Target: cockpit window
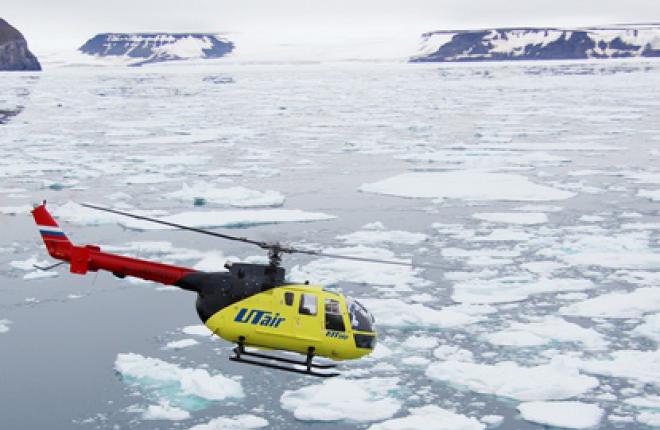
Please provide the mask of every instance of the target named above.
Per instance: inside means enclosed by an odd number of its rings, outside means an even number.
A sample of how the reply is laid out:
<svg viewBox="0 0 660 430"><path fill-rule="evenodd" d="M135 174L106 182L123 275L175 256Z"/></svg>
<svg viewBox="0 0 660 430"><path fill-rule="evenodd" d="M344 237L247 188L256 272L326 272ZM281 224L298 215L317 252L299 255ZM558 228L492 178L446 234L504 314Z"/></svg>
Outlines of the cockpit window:
<svg viewBox="0 0 660 430"><path fill-rule="evenodd" d="M317 315L317 296L313 294L302 294L301 297L299 309L299 313L305 315Z"/></svg>
<svg viewBox="0 0 660 430"><path fill-rule="evenodd" d="M325 298L325 328L328 330L341 331L345 331L345 327L343 317L341 310L339 301L333 299Z"/></svg>
<svg viewBox="0 0 660 430"><path fill-rule="evenodd" d="M346 300L349 312L352 330L374 332L373 325L375 321L373 317L357 300L347 297Z"/></svg>

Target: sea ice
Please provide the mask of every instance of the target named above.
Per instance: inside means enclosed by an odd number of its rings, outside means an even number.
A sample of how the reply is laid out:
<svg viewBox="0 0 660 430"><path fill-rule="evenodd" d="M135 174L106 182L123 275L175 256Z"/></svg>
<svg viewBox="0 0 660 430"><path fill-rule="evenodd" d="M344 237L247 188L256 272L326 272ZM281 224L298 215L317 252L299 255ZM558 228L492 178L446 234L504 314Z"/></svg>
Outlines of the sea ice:
<svg viewBox="0 0 660 430"><path fill-rule="evenodd" d="M640 197L644 197L654 201L660 201L660 189L656 190L639 190L637 195Z"/></svg>
<svg viewBox="0 0 660 430"><path fill-rule="evenodd" d="M212 332L208 328L208 327L202 324L197 325L184 326L181 330L182 332L188 335L200 336L204 336L208 337L212 335Z"/></svg>
<svg viewBox="0 0 660 430"><path fill-rule="evenodd" d="M30 213L33 208L30 206L26 205L23 205L19 206L8 206L0 207L0 214L9 215L26 215Z"/></svg>
<svg viewBox="0 0 660 430"><path fill-rule="evenodd" d="M584 360L575 360L574 365L578 367L585 372L589 373L614 377L631 379L643 383L660 386L660 350L651 351L629 350L620 350L611 352L611 360L602 359Z"/></svg>
<svg viewBox="0 0 660 430"><path fill-rule="evenodd" d="M473 358L473 354L470 350L463 349L457 346L447 345L442 345L433 350L433 356L441 360L448 361L473 362Z"/></svg>
<svg viewBox="0 0 660 430"><path fill-rule="evenodd" d="M247 208L254 207L268 207L281 206L284 202L284 195L276 191L269 190L263 191L254 190L239 186L227 188L219 188L212 183L204 182L197 182L190 186L184 183L181 190L172 192L165 194L165 197L191 204L197 201L202 201L209 204Z"/></svg>
<svg viewBox="0 0 660 430"><path fill-rule="evenodd" d="M188 430L247 430L266 427L269 423L266 419L250 414L245 414L232 417L221 417L213 419L207 423L196 425Z"/></svg>
<svg viewBox="0 0 660 430"><path fill-rule="evenodd" d="M629 292L625 291L620 291L604 294L603 295L565 306L559 309L559 314L596 318L638 318L649 312L656 312L660 311L660 287L643 287Z"/></svg>
<svg viewBox="0 0 660 430"><path fill-rule="evenodd" d="M244 396L241 384L235 380L224 376L220 374L212 375L206 370L197 368L186 368L154 358L146 357L133 353L118 354L115 364L115 369L130 381L136 381L141 385L152 388L158 393L162 400L167 400L179 406L175 401L182 402L182 397L191 396L207 400L223 400L227 398L240 398ZM169 398L163 398L166 394Z"/></svg>
<svg viewBox="0 0 660 430"><path fill-rule="evenodd" d="M536 401L532 402L521 403L518 408L523 419L544 425L563 428L574 429L584 429L594 427L601 421L604 411L596 405L575 401Z"/></svg>
<svg viewBox="0 0 660 430"><path fill-rule="evenodd" d="M324 258L320 258L302 266L295 266L290 270L288 278L299 281L304 280L325 285L334 285L341 281L379 285L411 286L416 285L427 285L428 282L416 276L421 270L416 268L378 263ZM406 263L411 261L396 257L394 253L386 249L360 246L343 248L327 248L323 250L324 253L398 261Z"/></svg>
<svg viewBox="0 0 660 430"><path fill-rule="evenodd" d="M402 343L402 347L403 347L409 350L420 350L431 349L436 347L438 343L438 339L435 337L420 335L418 336L414 335L409 337Z"/></svg>
<svg viewBox="0 0 660 430"><path fill-rule="evenodd" d="M167 343L164 348L167 349L181 349L196 345L200 343L194 339L187 338L189 339L183 339L176 341L172 341Z"/></svg>
<svg viewBox="0 0 660 430"><path fill-rule="evenodd" d="M472 216L475 218L484 221L495 223L500 223L524 225L533 225L546 223L548 220L547 215L543 213L527 212L510 212L506 213L477 213Z"/></svg>
<svg viewBox="0 0 660 430"><path fill-rule="evenodd" d="M501 362L491 365L449 360L430 364L425 373L429 378L464 387L476 392L511 398L522 401L551 400L556 400L568 398L580 395L598 386L599 382L596 378L580 374L574 366L570 366L560 360L553 360L551 363L537 366L525 367L511 361Z"/></svg>
<svg viewBox="0 0 660 430"><path fill-rule="evenodd" d="M577 324L568 322L559 317L553 316L548 316L527 323L519 322L514 322L507 328L503 330L485 335L485 338L491 343L496 345L517 346L536 346L543 345L553 342L576 342L581 343L588 349L593 349L598 350L606 348L608 344L602 335L593 329L583 327Z"/></svg>
<svg viewBox="0 0 660 430"><path fill-rule="evenodd" d="M580 279L542 278L534 281L523 278L504 278L493 280L479 280L459 282L455 284L451 299L461 303L487 304L523 301L532 295L552 292L581 291L595 288L594 284L586 279Z"/></svg>
<svg viewBox="0 0 660 430"><path fill-rule="evenodd" d="M635 328L632 332L634 334L644 336L653 340L660 343L660 312L655 314L644 316L644 322ZM660 404L658 407L660 408Z"/></svg>
<svg viewBox="0 0 660 430"><path fill-rule="evenodd" d="M383 230L364 230L336 237L339 239L350 245L376 245L386 243L392 243L408 245L414 245L419 244L427 240L427 236L421 233L417 233L395 230L391 231Z"/></svg>
<svg viewBox="0 0 660 430"><path fill-rule="evenodd" d="M183 409L173 406L168 401L162 401L158 404L154 405L149 405L142 415L142 418L146 420L166 420L177 421L189 419L191 416L189 412Z"/></svg>
<svg viewBox="0 0 660 430"><path fill-rule="evenodd" d="M651 427L660 427L660 412L655 412L646 411L641 413L636 416L636 420L641 423Z"/></svg>
<svg viewBox="0 0 660 430"><path fill-rule="evenodd" d="M409 409L409 415L399 418L392 419L370 426L367 430L417 430L421 429L428 430L483 430L487 426L473 418L433 405L428 405Z"/></svg>
<svg viewBox="0 0 660 430"><path fill-rule="evenodd" d="M410 328L431 328L436 329L463 326L475 323L484 319L481 315L472 315L464 311L460 307L450 306L446 306L439 310L418 303L410 304L398 299L373 299L363 298L359 301L366 306L373 314L376 321L379 326L389 327Z"/></svg>
<svg viewBox="0 0 660 430"><path fill-rule="evenodd" d="M480 200L489 201L493 200L516 201L543 201L562 200L574 197L574 193L536 184L521 175L494 173L479 171L450 171L448 172L418 172L401 174L375 183L365 184L360 187L360 191L405 197L422 198Z"/></svg>
<svg viewBox="0 0 660 430"><path fill-rule="evenodd" d="M388 394L398 389L398 378L377 378L354 380L338 378L325 381L321 384L311 385L295 390L286 390L280 398L282 408L293 412L295 419L306 421L334 421L345 420L362 422L386 419L394 415L401 407L401 402Z"/></svg>
<svg viewBox="0 0 660 430"><path fill-rule="evenodd" d="M650 395L645 397L637 397L626 399L624 402L631 405L642 408L660 409L660 396L654 395Z"/></svg>
<svg viewBox="0 0 660 430"><path fill-rule="evenodd" d="M11 323L11 321L7 319L0 319L0 334L3 333L5 333L9 331L9 326Z"/></svg>
<svg viewBox="0 0 660 430"><path fill-rule="evenodd" d="M161 220L193 227L204 228L223 227L232 228L288 222L307 222L334 219L336 216L315 212L309 212L293 209L265 209L261 210L255 209L247 210L219 210L184 212L167 216L161 216L163 211L146 211L134 210L130 212L140 215L155 217ZM109 213L101 212L86 208L74 203L70 202L54 210L55 216L68 221L83 225L95 225L116 223L132 229L141 230L149 230L168 229L169 227L145 221L132 219Z"/></svg>

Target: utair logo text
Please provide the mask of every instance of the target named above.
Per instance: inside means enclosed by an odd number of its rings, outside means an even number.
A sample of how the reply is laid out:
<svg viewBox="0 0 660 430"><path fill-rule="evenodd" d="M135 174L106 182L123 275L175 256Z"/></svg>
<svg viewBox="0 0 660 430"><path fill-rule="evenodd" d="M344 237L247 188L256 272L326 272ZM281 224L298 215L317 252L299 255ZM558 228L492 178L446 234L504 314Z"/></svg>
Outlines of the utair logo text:
<svg viewBox="0 0 660 430"><path fill-rule="evenodd" d="M280 316L279 312L274 315L271 312L262 310L242 308L237 314L234 320L235 322L256 325L258 325L276 328L286 319Z"/></svg>

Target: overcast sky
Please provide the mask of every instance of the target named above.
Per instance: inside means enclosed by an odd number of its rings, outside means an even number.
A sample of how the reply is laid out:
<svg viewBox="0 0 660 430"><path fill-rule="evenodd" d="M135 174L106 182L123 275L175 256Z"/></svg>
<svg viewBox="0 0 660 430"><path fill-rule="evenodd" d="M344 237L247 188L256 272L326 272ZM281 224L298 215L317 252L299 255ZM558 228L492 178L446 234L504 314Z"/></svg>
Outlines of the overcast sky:
<svg viewBox="0 0 660 430"><path fill-rule="evenodd" d="M75 49L96 33L105 32L141 32L145 31L198 32L221 32L235 35L236 39L247 38L253 43L289 43L322 44L340 40L372 38L403 39L415 39L424 31L440 29L456 29L511 26L580 26L617 23L660 22L660 0L375 0L101 0L3 0L0 10L0 16L22 31L35 51L55 49Z"/></svg>

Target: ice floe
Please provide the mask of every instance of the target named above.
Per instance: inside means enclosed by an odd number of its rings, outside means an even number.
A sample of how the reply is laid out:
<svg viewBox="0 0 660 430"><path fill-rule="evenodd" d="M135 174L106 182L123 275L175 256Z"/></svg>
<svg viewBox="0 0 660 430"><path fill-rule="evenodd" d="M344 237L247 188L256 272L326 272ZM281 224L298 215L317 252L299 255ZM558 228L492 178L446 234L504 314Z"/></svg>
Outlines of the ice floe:
<svg viewBox="0 0 660 430"><path fill-rule="evenodd" d="M30 213L33 208L31 206L25 205L22 205L18 206L6 206L0 207L0 214L9 215L26 215Z"/></svg>
<svg viewBox="0 0 660 430"><path fill-rule="evenodd" d="M338 236L337 238L350 245L376 245L386 243L391 243L407 245L417 245L427 240L427 235L423 234L397 230L388 231L383 228L373 229L375 228Z"/></svg>
<svg viewBox="0 0 660 430"><path fill-rule="evenodd" d="M167 343L164 347L166 349L181 349L190 347L198 344L199 342L197 340L188 338L189 339L183 339L175 341L171 341Z"/></svg>
<svg viewBox="0 0 660 430"><path fill-rule="evenodd" d="M181 330L184 334L198 336L204 336L208 337L212 335L211 330L206 326L202 324L197 325L184 326Z"/></svg>
<svg viewBox="0 0 660 430"><path fill-rule="evenodd" d="M500 223L524 225L533 225L546 223L548 220L546 213L530 212L500 212L498 213L479 213L473 214L473 217L480 220L495 223Z"/></svg>
<svg viewBox="0 0 660 430"><path fill-rule="evenodd" d="M414 285L425 285L429 283L417 276L422 270L410 267L377 263L326 258L320 258L302 266L295 266L289 271L288 278L298 281L304 280L325 285L334 285L341 281L379 285L409 286ZM392 251L380 248L361 246L338 248L327 248L323 250L324 253L397 261L409 263L409 259L398 258Z"/></svg>
<svg viewBox="0 0 660 430"><path fill-rule="evenodd" d="M660 350L651 351L629 350L619 350L610 353L611 359L603 359L575 360L573 365L588 373L630 379L644 383L660 386Z"/></svg>
<svg viewBox="0 0 660 430"><path fill-rule="evenodd" d="M140 215L155 217L161 220L193 227L205 228L220 227L234 228L268 224L291 222L308 222L334 219L335 216L317 212L310 212L294 209L275 209L247 210L217 210L185 212L167 216L161 216L163 211L146 211L134 210L130 212ZM166 229L170 227L144 221L128 218L83 207L70 201L54 210L55 216L71 222L83 225L95 225L116 223L132 229L141 230L151 230Z"/></svg>
<svg viewBox="0 0 660 430"><path fill-rule="evenodd" d="M575 342L583 344L585 348L589 349L600 350L606 348L608 344L603 335L592 329L583 327L577 324L569 322L559 317L553 316L546 316L548 317L539 318L527 323L519 322L514 322L507 328L503 330L485 335L486 340L491 343L496 345L515 346L536 346L543 345L553 342Z"/></svg>
<svg viewBox="0 0 660 430"><path fill-rule="evenodd" d="M660 189L658 190L639 190L638 192L638 196L640 197L644 197L654 201L660 201Z"/></svg>
<svg viewBox="0 0 660 430"><path fill-rule="evenodd" d="M559 278L543 278L536 280L530 280L523 277L519 278L507 278L491 280L483 280L465 281L454 284L454 291L451 299L461 303L486 304L514 302L526 300L531 295L554 292L581 291L596 288L590 280L585 279Z"/></svg>
<svg viewBox="0 0 660 430"><path fill-rule="evenodd" d="M646 337L660 343L660 312L655 314L644 316L644 322L638 326L633 329L632 333L638 335ZM660 404L658 407L660 408Z"/></svg>
<svg viewBox="0 0 660 430"><path fill-rule="evenodd" d="M435 405L428 405L415 408L410 408L407 416L392 419L370 426L367 430L416 430L420 429L431 430L483 430L487 426L474 418L463 415L450 410L441 408Z"/></svg>
<svg viewBox="0 0 660 430"><path fill-rule="evenodd" d="M213 419L207 423L196 425L188 430L247 430L261 428L268 426L269 422L265 419L251 414L244 414L233 417L221 417Z"/></svg>
<svg viewBox="0 0 660 430"><path fill-rule="evenodd" d="M24 260L15 260L10 262L9 266L14 269L20 270L26 272L23 276L23 280L33 280L57 277L59 274L57 271L36 269L35 265L43 267L51 265L50 261L43 260L39 260L36 255Z"/></svg>
<svg viewBox="0 0 660 430"><path fill-rule="evenodd" d="M511 361L501 362L491 365L453 360L431 363L426 370L426 374L429 378L469 389L476 392L511 398L522 401L553 400L560 400L580 395L598 386L598 379L590 376L580 374L576 368L560 360L556 360L544 365L525 367Z"/></svg>
<svg viewBox="0 0 660 430"><path fill-rule="evenodd" d="M284 195L276 191L269 190L263 191L254 190L239 186L227 188L220 188L212 183L204 182L196 182L192 185L184 184L181 190L176 191L164 194L164 197L199 206L206 204L247 208L254 207L266 207L281 206L284 202Z"/></svg>
<svg viewBox="0 0 660 430"><path fill-rule="evenodd" d="M7 319L0 319L0 334L5 333L9 331L9 326L11 323L11 321Z"/></svg>
<svg viewBox="0 0 660 430"><path fill-rule="evenodd" d="M556 427L571 429L583 429L595 427L600 423L604 413L603 409L596 405L577 401L537 401L521 403L518 408L523 419L540 424Z"/></svg>
<svg viewBox="0 0 660 430"><path fill-rule="evenodd" d="M431 328L435 329L448 328L467 325L475 323L484 319L483 315L466 312L463 308L456 306L446 306L439 310L417 303L410 304L398 299L375 299L363 298L359 299L374 316L377 325L385 327L414 328Z"/></svg>
<svg viewBox="0 0 660 430"><path fill-rule="evenodd" d="M172 405L166 401L162 401L154 405L149 405L142 415L143 420L164 420L177 421L189 419L191 416L189 412L185 410Z"/></svg>
<svg viewBox="0 0 660 430"><path fill-rule="evenodd" d="M337 378L325 381L321 384L311 385L295 390L286 390L280 398L282 408L293 412L295 419L306 421L337 421L344 420L361 422L382 420L392 417L401 407L400 401L390 395L398 389L399 378L375 378L355 380Z"/></svg>
<svg viewBox="0 0 660 430"><path fill-rule="evenodd" d="M643 397L637 397L626 399L624 402L631 405L642 408L660 409L660 396L654 395L650 395Z"/></svg>
<svg viewBox="0 0 660 430"><path fill-rule="evenodd" d="M660 427L660 412L654 412L646 411L642 412L636 416L636 420L640 423L653 427Z"/></svg>
<svg viewBox="0 0 660 430"><path fill-rule="evenodd" d="M638 318L647 313L660 311L660 287L643 287L629 292L625 291L617 291L605 294L589 299L562 307L559 311L560 314L595 318Z"/></svg>
<svg viewBox="0 0 660 430"><path fill-rule="evenodd" d="M660 266L660 253L654 252L649 246L649 231L635 231L634 232L601 234L570 234L564 237L561 243L554 247L542 250L539 254L544 256L557 257L571 265L598 266L612 268L645 269L654 269ZM602 231L596 228L595 232Z"/></svg>
<svg viewBox="0 0 660 430"><path fill-rule="evenodd" d="M143 388L152 392L160 400L165 400L177 407L182 407L186 409L196 409L200 402L195 400L207 401L222 400L229 398L242 398L244 394L241 384L237 381L219 374L212 375L206 370L198 368L186 368L155 358L146 357L133 353L122 353L117 356L114 367L130 383L134 383Z"/></svg>
<svg viewBox="0 0 660 430"><path fill-rule="evenodd" d="M562 200L574 197L574 193L534 183L521 175L494 173L479 171L450 171L448 172L418 172L401 174L375 183L365 184L360 187L361 191L404 197L446 199L459 199L483 201L499 200L510 201L545 201Z"/></svg>

